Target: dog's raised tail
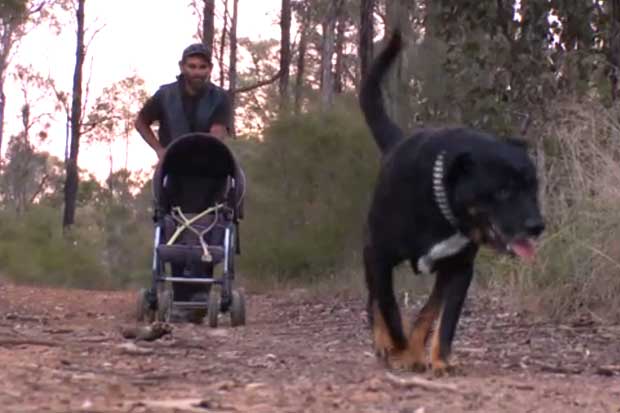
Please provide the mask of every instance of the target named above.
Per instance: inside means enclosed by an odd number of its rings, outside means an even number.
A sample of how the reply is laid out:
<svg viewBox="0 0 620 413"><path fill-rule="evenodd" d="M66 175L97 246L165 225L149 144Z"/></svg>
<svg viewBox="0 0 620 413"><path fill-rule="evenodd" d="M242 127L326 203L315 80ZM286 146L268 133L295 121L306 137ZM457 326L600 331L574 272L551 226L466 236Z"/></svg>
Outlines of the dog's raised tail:
<svg viewBox="0 0 620 413"><path fill-rule="evenodd" d="M381 90L381 82L403 47L402 35L399 30L395 30L392 35L385 49L381 51L370 67L368 74L361 87L359 99L360 105L365 118L374 138L382 153L386 152L397 142L403 138L403 131L391 120L386 111Z"/></svg>

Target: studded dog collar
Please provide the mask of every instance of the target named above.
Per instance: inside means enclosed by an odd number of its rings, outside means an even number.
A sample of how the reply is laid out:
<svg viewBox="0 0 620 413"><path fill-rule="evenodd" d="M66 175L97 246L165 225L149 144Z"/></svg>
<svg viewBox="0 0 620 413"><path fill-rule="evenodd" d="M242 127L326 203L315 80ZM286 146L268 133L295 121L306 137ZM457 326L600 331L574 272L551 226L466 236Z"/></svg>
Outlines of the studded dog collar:
<svg viewBox="0 0 620 413"><path fill-rule="evenodd" d="M429 273L433 272L435 263L439 260L457 254L472 241L458 230L458 222L450 207L446 190L444 185L445 169L445 156L446 152L442 151L437 157L434 164L433 171L433 193L435 201L443 217L452 225L456 232L451 236L432 246L429 251L418 259L417 264L418 271L425 273Z"/></svg>
<svg viewBox="0 0 620 413"><path fill-rule="evenodd" d="M453 227L457 228L457 220L452 211L449 205L449 202L446 190L444 185L445 167L445 156L446 152L442 151L437 157L434 164L433 171L433 193L435 201L443 216Z"/></svg>

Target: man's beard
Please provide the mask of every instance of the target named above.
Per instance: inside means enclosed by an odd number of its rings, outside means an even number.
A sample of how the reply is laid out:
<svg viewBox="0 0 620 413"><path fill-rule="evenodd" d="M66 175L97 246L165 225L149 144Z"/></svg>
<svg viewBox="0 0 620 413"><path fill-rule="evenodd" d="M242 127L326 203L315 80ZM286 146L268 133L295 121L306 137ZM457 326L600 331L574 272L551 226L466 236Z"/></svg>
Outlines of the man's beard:
<svg viewBox="0 0 620 413"><path fill-rule="evenodd" d="M201 90L205 87L206 83L206 78L202 77L196 77L192 78L187 78L188 83L191 88L197 91Z"/></svg>

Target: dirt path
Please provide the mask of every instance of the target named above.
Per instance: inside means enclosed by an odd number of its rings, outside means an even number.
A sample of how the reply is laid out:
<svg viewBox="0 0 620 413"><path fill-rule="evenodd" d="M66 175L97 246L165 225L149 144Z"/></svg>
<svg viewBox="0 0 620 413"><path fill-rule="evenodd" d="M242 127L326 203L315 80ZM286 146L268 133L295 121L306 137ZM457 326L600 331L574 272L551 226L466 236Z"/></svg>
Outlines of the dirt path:
<svg viewBox="0 0 620 413"><path fill-rule="evenodd" d="M138 350L119 334L119 326L130 323L135 297L131 294L20 287L2 284L0 294L0 412L352 412L434 413L438 412L620 412L620 326L599 325L584 319L565 325L530 324L514 314L504 313L495 303L472 300L462 319L456 343L456 358L462 366L457 376L435 380L428 376L391 372L398 377L390 379L371 353L362 300L335 297L316 298L298 291L248 297L248 327L236 328L176 325L172 335L152 343L137 343ZM423 377L441 388L424 388L400 380Z"/></svg>

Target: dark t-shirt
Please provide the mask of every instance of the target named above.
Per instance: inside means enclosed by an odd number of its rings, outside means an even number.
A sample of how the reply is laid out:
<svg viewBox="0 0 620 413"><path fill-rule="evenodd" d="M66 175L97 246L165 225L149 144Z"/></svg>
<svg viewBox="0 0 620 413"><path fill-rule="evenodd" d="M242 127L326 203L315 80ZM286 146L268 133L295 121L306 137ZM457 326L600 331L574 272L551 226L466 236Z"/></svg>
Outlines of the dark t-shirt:
<svg viewBox="0 0 620 413"><path fill-rule="evenodd" d="M177 84L181 92L181 100L188 124L191 132L209 132L210 127L214 124L219 124L224 125L230 132L230 127L232 115L232 108L227 94L221 89L209 82L201 93L194 95L189 95L183 86L180 78ZM164 98L162 89L160 89L150 98L149 98L141 110L139 115L149 124L159 121L159 134L160 142L165 148L173 139L170 135L169 129L164 111ZM218 89L218 93L222 98L218 99L217 106L213 111L208 123L208 130L197 130L196 125L196 114L199 102L204 95L209 92L210 88Z"/></svg>

